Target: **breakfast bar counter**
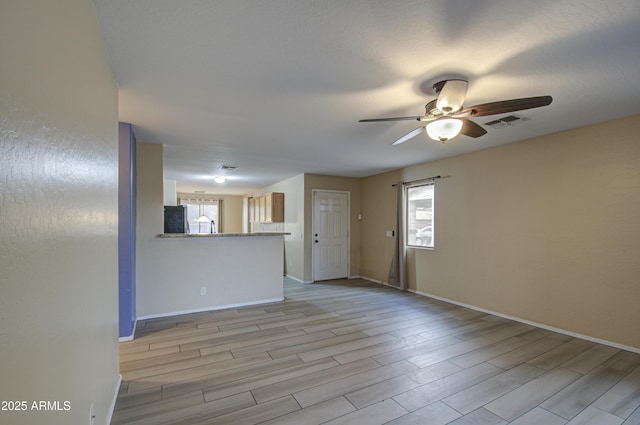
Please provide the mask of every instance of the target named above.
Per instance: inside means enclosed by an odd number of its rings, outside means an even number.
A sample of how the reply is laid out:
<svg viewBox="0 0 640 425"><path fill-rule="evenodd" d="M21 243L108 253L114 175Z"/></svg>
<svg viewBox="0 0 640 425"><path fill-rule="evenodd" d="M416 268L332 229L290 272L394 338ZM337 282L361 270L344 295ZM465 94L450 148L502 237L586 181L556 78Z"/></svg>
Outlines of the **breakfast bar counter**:
<svg viewBox="0 0 640 425"><path fill-rule="evenodd" d="M159 238L190 238L213 237L247 237L270 236L279 236L290 235L290 233L270 232L256 232L254 233L193 233L189 234L177 233L163 233L158 235Z"/></svg>
<svg viewBox="0 0 640 425"><path fill-rule="evenodd" d="M138 319L143 319L273 302L283 301L284 247L284 236L290 233L218 233L180 234L159 234L150 242L154 247L154 265L147 275L153 296L138 298Z"/></svg>

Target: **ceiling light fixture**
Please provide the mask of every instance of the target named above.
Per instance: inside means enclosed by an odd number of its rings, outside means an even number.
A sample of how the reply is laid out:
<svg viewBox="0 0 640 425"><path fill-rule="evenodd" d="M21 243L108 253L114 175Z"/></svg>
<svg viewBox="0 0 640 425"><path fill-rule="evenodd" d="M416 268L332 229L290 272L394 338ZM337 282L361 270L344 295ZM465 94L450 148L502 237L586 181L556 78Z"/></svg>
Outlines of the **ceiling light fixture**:
<svg viewBox="0 0 640 425"><path fill-rule="evenodd" d="M438 119L428 124L426 128L427 133L431 139L444 142L456 136L460 133L463 124L462 120L452 118L448 118L444 118Z"/></svg>
<svg viewBox="0 0 640 425"><path fill-rule="evenodd" d="M225 177L221 176L214 176L213 179L215 182L220 184L225 182L226 181Z"/></svg>

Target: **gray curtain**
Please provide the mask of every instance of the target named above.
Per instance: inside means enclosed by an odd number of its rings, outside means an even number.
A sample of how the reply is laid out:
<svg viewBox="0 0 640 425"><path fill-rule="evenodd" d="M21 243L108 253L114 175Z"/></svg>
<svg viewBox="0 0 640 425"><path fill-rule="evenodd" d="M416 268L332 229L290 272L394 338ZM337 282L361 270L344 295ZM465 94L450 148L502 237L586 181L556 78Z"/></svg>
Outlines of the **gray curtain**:
<svg viewBox="0 0 640 425"><path fill-rule="evenodd" d="M396 222L394 232L394 252L389 273L388 283L399 288L404 291L407 290L406 267L406 251L404 241L404 222L405 216L404 211L405 197L405 188L402 182L398 182L396 186Z"/></svg>

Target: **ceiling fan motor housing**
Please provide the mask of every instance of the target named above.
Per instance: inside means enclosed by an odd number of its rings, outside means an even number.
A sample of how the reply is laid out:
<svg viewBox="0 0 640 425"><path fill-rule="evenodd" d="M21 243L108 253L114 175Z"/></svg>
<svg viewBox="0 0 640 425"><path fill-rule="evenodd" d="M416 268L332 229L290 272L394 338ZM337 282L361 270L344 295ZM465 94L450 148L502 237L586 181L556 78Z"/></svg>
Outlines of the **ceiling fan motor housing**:
<svg viewBox="0 0 640 425"><path fill-rule="evenodd" d="M442 111L439 110L436 105L437 103L437 99L434 99L426 104L425 107L425 115L424 117L420 117L420 121L429 121L434 118L436 118L443 115Z"/></svg>

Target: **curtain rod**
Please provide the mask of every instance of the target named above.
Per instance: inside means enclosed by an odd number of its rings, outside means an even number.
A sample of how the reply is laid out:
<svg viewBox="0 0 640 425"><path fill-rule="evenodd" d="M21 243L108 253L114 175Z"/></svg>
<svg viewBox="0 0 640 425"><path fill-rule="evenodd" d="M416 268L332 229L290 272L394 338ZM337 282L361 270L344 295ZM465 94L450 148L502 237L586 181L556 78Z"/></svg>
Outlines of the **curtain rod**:
<svg viewBox="0 0 640 425"><path fill-rule="evenodd" d="M451 176L446 176L436 175L438 176L433 176L406 182L402 182L401 181L402 185L406 185L420 182L425 181L432 181L438 179L444 178L448 178ZM397 186L397 182L396 184L392 184L392 188L393 187Z"/></svg>

